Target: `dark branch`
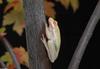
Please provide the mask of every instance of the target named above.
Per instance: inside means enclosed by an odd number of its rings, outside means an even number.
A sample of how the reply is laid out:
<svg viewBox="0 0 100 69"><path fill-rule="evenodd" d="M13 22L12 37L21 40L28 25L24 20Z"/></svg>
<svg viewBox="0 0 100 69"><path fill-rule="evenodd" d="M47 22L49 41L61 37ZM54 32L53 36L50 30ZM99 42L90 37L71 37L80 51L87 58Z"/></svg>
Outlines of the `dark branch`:
<svg viewBox="0 0 100 69"><path fill-rule="evenodd" d="M69 65L68 69L78 69L80 62L84 53L86 48L89 41L92 36L94 30L96 26L96 25L98 22L100 18L100 0L99 0L97 5L89 21L83 34L76 49L71 61Z"/></svg>
<svg viewBox="0 0 100 69"><path fill-rule="evenodd" d="M0 61L0 68L7 68L3 61Z"/></svg>
<svg viewBox="0 0 100 69"><path fill-rule="evenodd" d="M25 26L26 35L27 47L29 55L29 68L32 69L51 69L51 65L49 60L48 59L45 49L42 42L41 41L41 36L43 32L44 28L43 30L44 23L46 23L44 12L44 6L43 1L45 0L23 0L24 2L25 17L26 27Z"/></svg>
<svg viewBox="0 0 100 69"><path fill-rule="evenodd" d="M9 42L8 42L6 38L3 38L2 41L5 46L6 50L8 51L11 56L14 63L16 67L16 69L21 69L20 66L20 65L17 60L15 55L12 49L12 47Z"/></svg>

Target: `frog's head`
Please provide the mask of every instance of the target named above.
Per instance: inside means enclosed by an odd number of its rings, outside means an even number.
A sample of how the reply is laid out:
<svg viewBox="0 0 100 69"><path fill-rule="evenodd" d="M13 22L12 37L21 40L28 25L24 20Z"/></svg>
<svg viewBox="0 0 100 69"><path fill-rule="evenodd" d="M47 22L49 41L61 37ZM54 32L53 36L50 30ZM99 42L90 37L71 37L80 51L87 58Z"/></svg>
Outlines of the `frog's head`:
<svg viewBox="0 0 100 69"><path fill-rule="evenodd" d="M53 18L50 17L48 20L49 24L49 28L50 27L54 28L58 26L57 24L57 20L56 22Z"/></svg>

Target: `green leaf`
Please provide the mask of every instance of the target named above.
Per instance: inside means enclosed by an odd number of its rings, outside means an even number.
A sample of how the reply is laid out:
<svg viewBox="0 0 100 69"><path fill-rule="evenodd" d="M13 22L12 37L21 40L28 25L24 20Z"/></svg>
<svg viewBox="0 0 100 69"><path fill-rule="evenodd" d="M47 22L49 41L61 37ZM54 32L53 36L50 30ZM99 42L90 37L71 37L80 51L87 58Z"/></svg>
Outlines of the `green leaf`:
<svg viewBox="0 0 100 69"><path fill-rule="evenodd" d="M7 62L7 64L12 64L13 62L9 53L7 52L2 56L1 55L0 60L4 62Z"/></svg>
<svg viewBox="0 0 100 69"><path fill-rule="evenodd" d="M1 27L0 29L0 33L1 33L5 32L6 28L5 27Z"/></svg>

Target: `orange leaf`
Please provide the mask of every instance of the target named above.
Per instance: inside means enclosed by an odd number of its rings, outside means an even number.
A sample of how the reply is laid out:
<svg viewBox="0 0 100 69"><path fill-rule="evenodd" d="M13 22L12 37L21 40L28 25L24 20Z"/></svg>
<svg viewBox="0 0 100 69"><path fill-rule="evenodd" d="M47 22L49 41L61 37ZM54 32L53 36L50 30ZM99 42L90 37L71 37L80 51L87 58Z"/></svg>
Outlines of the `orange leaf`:
<svg viewBox="0 0 100 69"><path fill-rule="evenodd" d="M44 3L45 14L48 16L54 17L56 13L53 7L54 7L54 4L52 2L46 1Z"/></svg>
<svg viewBox="0 0 100 69"><path fill-rule="evenodd" d="M23 47L18 47L20 48L14 48L13 50L16 55L16 59L17 58L19 63L24 64L28 66L28 54Z"/></svg>
<svg viewBox="0 0 100 69"><path fill-rule="evenodd" d="M15 47L14 49L13 47L13 52L15 53L17 60L20 64L26 65L28 67L29 66L28 61L28 55L27 51L24 51L26 50L22 47L18 47L20 48ZM7 52L2 56L0 57L0 61L1 60L5 62L7 62L7 67L8 65L9 69L11 68L12 69L14 68L13 61L10 54Z"/></svg>
<svg viewBox="0 0 100 69"><path fill-rule="evenodd" d="M9 64L8 67L8 69L15 69L15 65L13 64Z"/></svg>
<svg viewBox="0 0 100 69"><path fill-rule="evenodd" d="M15 2L9 3L8 4L5 8L4 13L6 13L9 9L14 8L17 2L13 1Z"/></svg>
<svg viewBox="0 0 100 69"><path fill-rule="evenodd" d="M4 11L5 12L7 12L10 8L14 8L14 10L19 11L23 9L23 0L14 0L10 2L9 2Z"/></svg>

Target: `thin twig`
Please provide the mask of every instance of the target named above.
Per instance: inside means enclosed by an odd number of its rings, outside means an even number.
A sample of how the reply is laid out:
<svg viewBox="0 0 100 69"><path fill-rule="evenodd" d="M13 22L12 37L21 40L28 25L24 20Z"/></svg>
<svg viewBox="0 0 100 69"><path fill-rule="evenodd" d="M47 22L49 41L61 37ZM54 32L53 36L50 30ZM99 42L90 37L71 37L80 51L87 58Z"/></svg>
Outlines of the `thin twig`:
<svg viewBox="0 0 100 69"><path fill-rule="evenodd" d="M3 61L0 61L0 66L3 68L7 68Z"/></svg>
<svg viewBox="0 0 100 69"><path fill-rule="evenodd" d="M3 38L2 41L3 42L5 46L7 51L8 51L11 56L13 61L16 66L16 69L21 69L20 66L20 65L17 60L16 57L16 56L13 51L12 48L12 47L6 38Z"/></svg>
<svg viewBox="0 0 100 69"><path fill-rule="evenodd" d="M78 69L79 67L80 62L84 53L86 48L89 41L92 36L94 30L96 26L96 25L98 22L100 18L100 0L99 0L95 9L89 21L83 34L81 38L75 51L71 61L69 65L68 69Z"/></svg>

